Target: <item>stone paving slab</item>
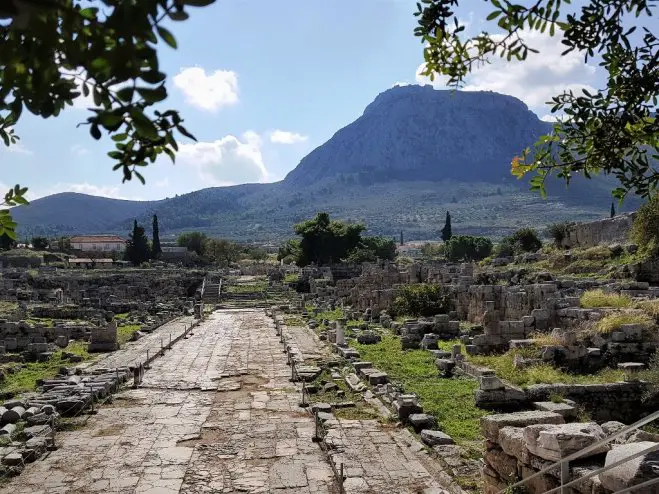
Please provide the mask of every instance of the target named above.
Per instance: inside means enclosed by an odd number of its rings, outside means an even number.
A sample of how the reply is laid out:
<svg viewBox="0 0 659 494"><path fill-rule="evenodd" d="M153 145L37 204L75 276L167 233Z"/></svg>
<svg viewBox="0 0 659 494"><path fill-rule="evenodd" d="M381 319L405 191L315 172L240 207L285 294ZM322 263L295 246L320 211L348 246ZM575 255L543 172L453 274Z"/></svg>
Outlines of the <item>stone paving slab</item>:
<svg viewBox="0 0 659 494"><path fill-rule="evenodd" d="M127 343L117 351L105 354L97 354L97 358L93 361L80 364L78 367L85 370L92 370L100 368L105 368L128 367L134 366L146 360L147 351L148 349L150 357L159 352L161 348L161 339L165 347L169 342L169 338L171 334L172 340L181 335L194 321L193 316L183 316L161 326L151 333L147 334L143 337L136 341Z"/></svg>

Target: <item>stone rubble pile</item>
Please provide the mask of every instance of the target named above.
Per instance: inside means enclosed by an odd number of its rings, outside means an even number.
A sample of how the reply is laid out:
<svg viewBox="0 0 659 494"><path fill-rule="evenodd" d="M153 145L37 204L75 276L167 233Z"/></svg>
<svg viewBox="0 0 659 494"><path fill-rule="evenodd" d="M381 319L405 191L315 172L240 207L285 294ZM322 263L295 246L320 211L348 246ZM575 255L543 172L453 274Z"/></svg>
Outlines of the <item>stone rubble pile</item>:
<svg viewBox="0 0 659 494"><path fill-rule="evenodd" d="M482 470L485 483L484 494L494 494L521 480L530 479L525 484L527 494L541 494L560 486L560 467L530 478L558 461L599 442L625 426L617 422L608 422L600 426L596 423L566 422L563 415L550 411L538 410L532 411L487 416L481 419L481 430L486 439L485 464ZM584 494L607 494L634 486L659 475L659 451L650 453L572 486L569 492ZM570 462L570 480L581 478L590 472L658 443L659 436L641 431L618 439L611 444L603 444ZM642 491L649 494L659 493L659 484Z"/></svg>

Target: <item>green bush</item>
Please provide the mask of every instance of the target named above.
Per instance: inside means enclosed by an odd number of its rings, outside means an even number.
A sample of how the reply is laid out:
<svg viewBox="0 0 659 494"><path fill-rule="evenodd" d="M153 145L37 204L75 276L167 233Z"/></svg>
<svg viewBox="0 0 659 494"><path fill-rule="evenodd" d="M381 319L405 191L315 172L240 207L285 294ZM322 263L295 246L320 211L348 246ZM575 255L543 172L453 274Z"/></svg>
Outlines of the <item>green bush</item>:
<svg viewBox="0 0 659 494"><path fill-rule="evenodd" d="M527 252L534 252L538 250L542 247L542 243L536 231L531 228L521 228L508 237L504 238L498 247L497 253L499 257L506 257L515 254L515 255Z"/></svg>
<svg viewBox="0 0 659 494"><path fill-rule="evenodd" d="M447 314L451 309L451 298L443 286L434 284L414 284L412 285L406 285L400 288L394 301L392 308L392 312L396 315L424 316L426 317L438 314Z"/></svg>
<svg viewBox="0 0 659 494"><path fill-rule="evenodd" d="M571 223L567 222L560 222L558 223L554 223L547 226L547 232L552 239L554 243L557 247L561 246L564 239L568 237Z"/></svg>
<svg viewBox="0 0 659 494"><path fill-rule="evenodd" d="M465 261L479 261L491 255L493 248L493 244L488 238L471 236L453 236L445 245L445 252L447 259L454 262Z"/></svg>
<svg viewBox="0 0 659 494"><path fill-rule="evenodd" d="M656 252L659 247L659 196L655 195L649 201L639 208L634 219L631 232L631 237L639 246L642 250L650 252Z"/></svg>

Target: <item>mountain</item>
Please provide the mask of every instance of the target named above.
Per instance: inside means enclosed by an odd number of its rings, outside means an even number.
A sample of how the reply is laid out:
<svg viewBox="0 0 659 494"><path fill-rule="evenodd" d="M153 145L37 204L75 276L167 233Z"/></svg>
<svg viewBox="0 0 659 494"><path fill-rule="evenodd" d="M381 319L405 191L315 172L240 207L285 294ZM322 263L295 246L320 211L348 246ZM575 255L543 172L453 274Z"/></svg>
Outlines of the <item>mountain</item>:
<svg viewBox="0 0 659 494"><path fill-rule="evenodd" d="M551 124L542 121L517 98L489 92L459 92L435 90L430 86L410 86L391 88L379 95L356 121L340 130L326 143L313 151L286 177L285 182L298 187L311 185L321 180L341 174L368 173L379 181L400 180L438 180L453 179L466 182L499 180L508 177L511 158L542 135L551 131Z"/></svg>
<svg viewBox="0 0 659 494"><path fill-rule="evenodd" d="M339 130L329 141L312 151L280 183L208 188L165 200L147 202L125 201L69 193L50 196L13 209L21 234L129 233L134 218L149 226L151 214L158 213L161 237L173 236L183 231L198 230L213 235L242 240L277 241L292 235L292 225L321 211L328 211L333 217L366 223L371 234L396 235L402 230L408 240L436 238L447 210L451 211L454 232L503 236L522 226L538 227L555 221L570 220L581 221L606 217L609 212L613 182L605 178L574 180L568 190L559 182L551 183L548 201L528 191L528 185L510 176L510 162L513 156L551 130L551 125L542 121L516 98L490 92L457 92L436 90L429 86L403 86L390 89L380 94L356 121ZM635 208L639 202L629 201L625 209Z"/></svg>

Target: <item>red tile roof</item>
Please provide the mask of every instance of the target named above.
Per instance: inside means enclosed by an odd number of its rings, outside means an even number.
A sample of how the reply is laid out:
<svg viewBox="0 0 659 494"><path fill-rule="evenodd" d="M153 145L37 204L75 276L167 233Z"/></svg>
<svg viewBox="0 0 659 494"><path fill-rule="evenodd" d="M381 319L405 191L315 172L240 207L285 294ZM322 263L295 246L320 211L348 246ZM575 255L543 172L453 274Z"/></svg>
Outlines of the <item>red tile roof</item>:
<svg viewBox="0 0 659 494"><path fill-rule="evenodd" d="M96 236L77 236L70 239L71 243L108 243L125 242L125 240L119 236L109 235L98 235Z"/></svg>

